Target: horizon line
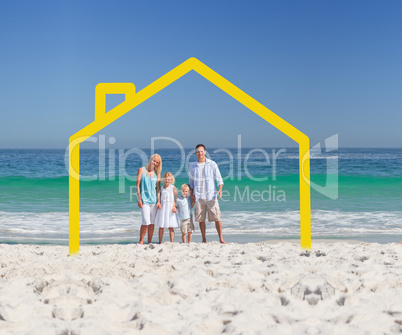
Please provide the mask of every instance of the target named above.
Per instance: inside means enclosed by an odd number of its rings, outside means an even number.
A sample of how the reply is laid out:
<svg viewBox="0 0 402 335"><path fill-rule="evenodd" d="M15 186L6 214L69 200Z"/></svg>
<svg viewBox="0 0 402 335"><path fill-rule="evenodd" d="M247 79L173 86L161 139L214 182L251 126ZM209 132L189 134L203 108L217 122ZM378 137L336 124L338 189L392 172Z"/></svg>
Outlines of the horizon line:
<svg viewBox="0 0 402 335"><path fill-rule="evenodd" d="M342 146L333 150L342 149L402 149L402 147L372 147L350 146ZM68 150L68 147L64 148L29 148L25 147L17 148L1 148L0 146L0 150ZM290 147L292 146L251 146L253 147L247 146L241 146L240 149L248 149L264 148L275 149L279 148L290 149L295 149L299 146ZM127 147L121 148L106 147L105 150L113 149L117 150L120 149L129 150L134 148L144 150L152 150L149 147L143 148L132 147L130 148ZM224 147L209 147L205 150L208 151L208 148L213 149L239 149L238 147L228 147L222 146ZM177 149L179 148L165 147L161 147L156 150L173 149ZM97 150L100 148L80 148L80 150ZM183 149L190 149L194 150L196 148L190 147L183 147Z"/></svg>

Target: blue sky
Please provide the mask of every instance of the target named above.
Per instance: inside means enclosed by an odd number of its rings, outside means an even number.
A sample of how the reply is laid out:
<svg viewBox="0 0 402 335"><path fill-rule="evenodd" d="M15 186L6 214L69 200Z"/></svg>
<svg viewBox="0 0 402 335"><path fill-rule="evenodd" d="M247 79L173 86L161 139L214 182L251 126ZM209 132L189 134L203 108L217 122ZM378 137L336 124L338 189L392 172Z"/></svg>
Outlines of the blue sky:
<svg viewBox="0 0 402 335"><path fill-rule="evenodd" d="M138 91L190 57L196 57L310 137L312 145L338 133L340 147L401 147L402 101L402 1L311 1L300 1L27 1L3 2L0 9L1 72L0 79L1 99L0 148L66 148L69 137L94 120L94 89L98 82L134 82ZM236 147L238 133L242 135L243 146L276 147L296 146L294 142L201 77L193 72L187 75L106 128L102 133L116 138L116 147L149 147L151 136L168 136L176 138L187 148L201 142L210 147ZM122 98L107 97L110 108Z"/></svg>

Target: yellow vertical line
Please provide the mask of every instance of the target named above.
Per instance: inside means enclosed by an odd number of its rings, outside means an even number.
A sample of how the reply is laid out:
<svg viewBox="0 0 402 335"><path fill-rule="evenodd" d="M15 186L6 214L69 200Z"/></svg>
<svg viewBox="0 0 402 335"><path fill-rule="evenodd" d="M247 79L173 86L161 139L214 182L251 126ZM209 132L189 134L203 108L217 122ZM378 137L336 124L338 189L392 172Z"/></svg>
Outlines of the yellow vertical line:
<svg viewBox="0 0 402 335"><path fill-rule="evenodd" d="M308 137L306 136L299 144L299 155L300 193L300 223L301 245L301 249L311 249L311 209L310 186L310 161L309 146L310 146Z"/></svg>
<svg viewBox="0 0 402 335"><path fill-rule="evenodd" d="M77 254L79 251L79 226L80 196L79 189L80 185L79 176L79 168L80 152L79 143L75 144L70 138L69 153L69 255Z"/></svg>

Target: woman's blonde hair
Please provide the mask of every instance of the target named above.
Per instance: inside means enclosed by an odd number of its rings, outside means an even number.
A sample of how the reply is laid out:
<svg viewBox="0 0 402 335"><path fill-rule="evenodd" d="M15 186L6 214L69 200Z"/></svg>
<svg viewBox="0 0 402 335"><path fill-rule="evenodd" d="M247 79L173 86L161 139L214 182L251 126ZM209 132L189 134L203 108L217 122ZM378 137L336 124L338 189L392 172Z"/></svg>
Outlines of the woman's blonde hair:
<svg viewBox="0 0 402 335"><path fill-rule="evenodd" d="M151 165L152 161L154 158L158 158L160 163L158 165L155 170L156 174L159 176L162 170L162 160L160 155L158 154L153 154L150 158L147 165L145 167L147 170L150 165Z"/></svg>
<svg viewBox="0 0 402 335"><path fill-rule="evenodd" d="M171 177L172 181L171 184L174 184L175 183L175 179L172 173L171 172L167 172L163 175L162 182L165 183L165 180L167 177Z"/></svg>

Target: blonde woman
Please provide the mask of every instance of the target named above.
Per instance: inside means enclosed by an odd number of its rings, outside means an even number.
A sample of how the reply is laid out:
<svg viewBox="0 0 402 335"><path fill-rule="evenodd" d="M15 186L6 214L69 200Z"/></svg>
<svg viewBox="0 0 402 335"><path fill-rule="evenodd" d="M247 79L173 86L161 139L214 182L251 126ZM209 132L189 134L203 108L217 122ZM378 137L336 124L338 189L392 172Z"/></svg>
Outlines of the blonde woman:
<svg viewBox="0 0 402 335"><path fill-rule="evenodd" d="M160 188L160 184L162 165L162 160L159 154L155 154L151 156L147 165L138 169L137 175L137 182L136 184L137 188L138 206L141 210L142 218L142 224L140 230L140 239L139 244L143 244L145 235L148 231L148 244L151 244L155 226L155 220L157 212L157 209L160 209L160 204L158 204L158 195Z"/></svg>

